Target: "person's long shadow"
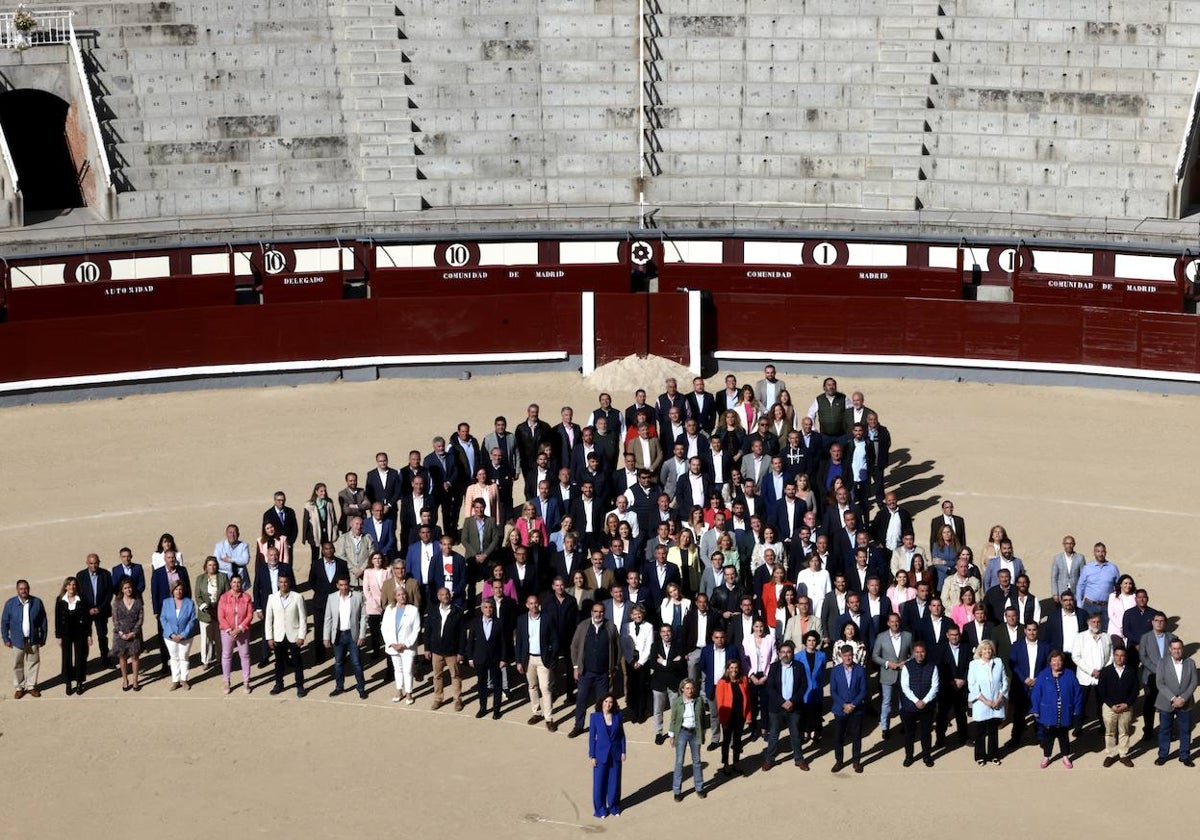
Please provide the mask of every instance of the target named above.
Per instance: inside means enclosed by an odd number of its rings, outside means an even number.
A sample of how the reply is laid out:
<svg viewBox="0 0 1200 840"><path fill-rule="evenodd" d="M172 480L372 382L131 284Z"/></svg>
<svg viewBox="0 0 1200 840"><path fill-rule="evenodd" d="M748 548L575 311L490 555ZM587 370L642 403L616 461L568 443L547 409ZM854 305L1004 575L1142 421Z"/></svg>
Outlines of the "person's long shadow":
<svg viewBox="0 0 1200 840"><path fill-rule="evenodd" d="M622 796L621 801L622 810L626 811L655 797L665 795L670 795L672 791L672 782L673 770L668 770L665 774L657 777L630 794Z"/></svg>

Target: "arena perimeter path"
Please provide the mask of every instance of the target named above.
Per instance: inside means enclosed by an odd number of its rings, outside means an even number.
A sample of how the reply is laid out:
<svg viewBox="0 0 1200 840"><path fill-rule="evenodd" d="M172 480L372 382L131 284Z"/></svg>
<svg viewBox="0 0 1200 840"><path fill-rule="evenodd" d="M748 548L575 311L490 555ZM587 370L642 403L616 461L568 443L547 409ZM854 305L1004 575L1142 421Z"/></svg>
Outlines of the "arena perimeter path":
<svg viewBox="0 0 1200 840"><path fill-rule="evenodd" d="M807 775L786 764L714 787L708 799L674 804L669 793L670 752L654 746L651 726L633 727L624 784L627 813L601 823L592 819L586 743L524 725L529 708L517 705L500 722L429 709L428 682L413 708L390 704L390 690L374 690L369 700L328 698L328 670L310 674L310 697L268 696L269 679L255 670L256 694L223 697L213 677L172 695L160 679L136 694L122 694L115 678L75 699L55 684L39 699L11 700L5 654L0 732L0 836L35 836L208 837L216 830L266 837L368 837L412 830L428 837L554 838L585 831L623 837L723 836L741 826L768 833L844 826L868 837L925 824L941 835L972 825L987 832L1059 827L1116 837L1121 829L1177 825L1178 815L1146 803L1188 808L1200 777L1175 762L1162 769L1142 754L1135 769L1101 767L1094 735L1074 771L1037 769L1038 753L1029 746L997 768L976 769L968 748L904 772L894 750L870 762L864 775L830 775L831 755L818 757ZM561 404L575 405L577 419L595 406L595 387L576 375L542 374L185 393L0 410L0 579L6 599L19 575L50 605L63 576L81 569L90 550L111 566L126 543L144 565L160 532L172 531L193 571L232 520L250 537L277 487L298 510L317 479L336 492L348 467L365 474L377 449L387 449L396 465L465 418L480 439L498 412L515 424L533 399L553 424ZM1152 592L1151 604L1180 619L1179 632L1190 644L1200 633L1196 510L1200 398L1113 391L841 378L842 390L862 389L894 436L893 484L917 516L920 542L941 498L954 499L976 550L991 524L1004 523L1033 576L1035 594L1047 594L1049 559L1069 531L1087 555L1096 540L1106 541L1111 558ZM819 390L819 378L784 374L791 391L805 406ZM57 681L59 653L45 649L41 675ZM633 400L631 381L613 400L622 408ZM758 378L757 371L737 371L741 382ZM747 755L756 768L761 741ZM662 382L645 381L653 397Z"/></svg>

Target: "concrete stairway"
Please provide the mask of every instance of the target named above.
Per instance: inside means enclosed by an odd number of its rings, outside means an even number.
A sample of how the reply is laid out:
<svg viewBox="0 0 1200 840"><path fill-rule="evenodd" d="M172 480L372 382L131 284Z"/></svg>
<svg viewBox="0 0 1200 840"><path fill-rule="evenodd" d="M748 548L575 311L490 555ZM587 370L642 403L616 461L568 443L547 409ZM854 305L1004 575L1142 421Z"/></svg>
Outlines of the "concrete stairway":
<svg viewBox="0 0 1200 840"><path fill-rule="evenodd" d="M76 30L96 32L87 57L98 93L97 108L118 187L117 214L122 219L356 209L363 205L363 190L349 143L336 70L334 29L325 0L165 0L161 2L85 3L76 6Z"/></svg>

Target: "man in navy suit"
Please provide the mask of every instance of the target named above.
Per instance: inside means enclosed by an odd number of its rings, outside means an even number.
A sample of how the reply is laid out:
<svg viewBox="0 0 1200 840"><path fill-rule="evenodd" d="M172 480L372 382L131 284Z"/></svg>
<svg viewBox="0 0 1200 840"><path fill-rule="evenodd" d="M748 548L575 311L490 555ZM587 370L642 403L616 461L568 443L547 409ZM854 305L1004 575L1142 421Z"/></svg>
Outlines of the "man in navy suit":
<svg viewBox="0 0 1200 840"><path fill-rule="evenodd" d="M533 713L527 723L531 726L543 721L549 731L554 732L558 729L552 714L553 670L558 654L558 636L550 619L542 616L540 603L536 595L530 594L525 600L526 612L517 617L514 661L518 673L526 677L530 703Z"/></svg>
<svg viewBox="0 0 1200 840"><path fill-rule="evenodd" d="M867 693L867 679L865 670L854 662L854 648L848 645L836 649L840 664L834 665L829 674L829 679L832 710L835 718L835 734L834 739L835 763L830 771L837 773L844 767L844 746L848 734L852 740L852 766L855 773L863 773L861 761L862 729Z"/></svg>
<svg viewBox="0 0 1200 840"><path fill-rule="evenodd" d="M834 623L834 631L832 638L836 642L842 638L842 631L845 624L853 622L859 627L858 639L869 651L873 646L877 634L875 621L861 608L861 597L859 593L850 592L845 596L846 610ZM832 592L827 595L827 599L836 597Z"/></svg>
<svg viewBox="0 0 1200 840"><path fill-rule="evenodd" d="M314 664L322 662L329 655L324 643L324 630L326 606L330 595L337 592L336 580L341 577L350 577L346 561L335 556L333 542L323 541L320 547L321 556L311 564L308 580L313 594L313 600L310 613L313 617L314 637L313 652Z"/></svg>
<svg viewBox="0 0 1200 840"><path fill-rule="evenodd" d="M428 606L435 602L437 587L434 583L435 574L440 564L441 550L439 542L434 540L431 525L422 525L418 527L418 539L409 546L404 558L404 564L408 575L415 580L420 588L422 613L423 615L427 612Z"/></svg>
<svg viewBox="0 0 1200 840"><path fill-rule="evenodd" d="M369 503L373 504L377 502L381 503L384 517L394 518L396 511L396 505L400 492L400 477L398 471L389 467L388 456L386 452L378 452L375 457L377 468L367 472L365 493Z"/></svg>
<svg viewBox="0 0 1200 840"><path fill-rule="evenodd" d="M967 678L972 655L968 647L962 643L960 630L952 621L946 632L945 640L937 652L939 667L939 687L935 749L943 748L950 717L954 717L960 745L966 744L968 737L967 719L968 699Z"/></svg>
<svg viewBox="0 0 1200 840"><path fill-rule="evenodd" d="M884 476L890 456L891 438L889 430L879 423L877 414L873 411L868 411L865 416L866 420L866 426L865 435L872 454L871 480L876 505L882 508L884 499ZM965 530L957 532L960 542L966 545ZM960 525L962 520L958 517Z"/></svg>
<svg viewBox="0 0 1200 840"><path fill-rule="evenodd" d="M89 615L89 622L94 628L98 640L101 668L114 667L109 658L109 633L108 622L112 613L113 590L111 573L100 565L100 558L96 553L89 553L86 559L86 567L76 575L79 595Z"/></svg>
<svg viewBox="0 0 1200 840"><path fill-rule="evenodd" d="M507 633L500 618L495 615L495 605L491 598L481 601L480 614L469 622L463 640L462 654L477 674L477 690L480 706L476 716L482 718L487 714L489 693L493 704L493 719L500 719L502 682L501 675L512 655Z"/></svg>
<svg viewBox="0 0 1200 840"><path fill-rule="evenodd" d="M708 478L703 472L703 460L699 457L694 457L689 460L688 472L679 478L676 485L676 508L682 520L686 521L692 507L706 507L708 496L713 492L713 488Z"/></svg>
<svg viewBox="0 0 1200 840"><path fill-rule="evenodd" d="M1027 726L1027 719L1031 709L1031 693L1037 675L1046 667L1051 648L1045 640L1039 639L1040 625L1035 621L1027 621L1024 626L1024 639L1014 644L1009 652L1008 665L1011 675L1010 698L1012 710L1012 723L1010 737L1005 746L1006 753L1019 748L1021 738Z"/></svg>
<svg viewBox="0 0 1200 840"><path fill-rule="evenodd" d="M660 546L655 549L655 559L653 563L647 565L642 576L649 594L649 603L651 607L651 613L657 620L658 616L657 609L666 595L666 587L672 583L682 586L679 568L666 560L667 550Z"/></svg>
<svg viewBox="0 0 1200 840"><path fill-rule="evenodd" d="M709 438L700 427L697 419L689 417L684 423L684 431L676 437L674 443L683 444L685 448L685 455L690 458L695 457L703 458L710 453Z"/></svg>
<svg viewBox="0 0 1200 840"><path fill-rule="evenodd" d="M278 532L286 537L291 552L299 535L299 527L294 509L286 505L286 494L282 491L275 491L273 499L273 506L264 511L262 518L263 523L272 522L276 527Z"/></svg>
<svg viewBox="0 0 1200 840"><path fill-rule="evenodd" d="M699 672L703 679L703 692L715 709L715 688L717 681L723 678L728 661L734 658L741 662L743 673L747 672L749 662L741 648L730 646L727 641L728 635L724 628L713 629L711 641L701 649L699 664ZM714 743L719 747L720 741L718 735L720 728L718 716L713 714L711 722L712 731L709 746L710 751L715 750Z"/></svg>
<svg viewBox="0 0 1200 840"><path fill-rule="evenodd" d="M439 435L432 439L432 450L424 459L423 464L429 473L431 484L427 487L433 501L426 505L434 510L434 522L437 518L437 510L441 511L444 532L457 535L457 515L461 506L461 495L456 499L460 484L465 488L456 457L447 450L445 439Z"/></svg>
<svg viewBox="0 0 1200 840"><path fill-rule="evenodd" d="M767 772L773 767L780 731L786 725L790 737L795 765L803 771L809 771L809 764L803 757L800 735L800 706L809 687L804 669L794 661L795 644L787 639L779 646L779 659L770 665L767 675L765 704L769 719L769 725L764 754L762 769Z"/></svg>
<svg viewBox="0 0 1200 840"><path fill-rule="evenodd" d="M483 465L489 480L497 486L499 504L501 509L497 521L501 523L506 522L513 510L514 504L513 489L515 481L515 474L511 462L503 457L503 453L498 447L494 447L488 454Z"/></svg>
<svg viewBox="0 0 1200 840"><path fill-rule="evenodd" d="M120 563L113 567L111 575L112 586L115 593L119 593L120 580L128 578L133 582L135 596L141 598L146 586L146 581L143 566L133 563L131 549L124 547L119 550Z"/></svg>
<svg viewBox="0 0 1200 840"><path fill-rule="evenodd" d="M363 531L369 535L374 540L376 548L389 560L394 559L398 554L395 524L394 520L384 515L385 505L382 501L372 502L371 517L363 522Z"/></svg>
<svg viewBox="0 0 1200 840"><path fill-rule="evenodd" d="M573 422L573 409L569 406L561 408L561 422L553 427L551 437L554 447L554 455L556 460L561 466L569 469L577 449L581 449L583 445L582 431L579 425Z"/></svg>
<svg viewBox="0 0 1200 840"><path fill-rule="evenodd" d="M1070 634L1072 643L1075 634L1083 633L1087 627L1087 614L1082 610L1076 608L1074 594L1068 590L1060 594L1059 608L1049 610L1046 617L1043 635L1050 650L1062 650L1064 657L1064 668L1075 668L1069 645L1064 649L1065 634L1063 625L1067 625L1074 629L1074 634Z"/></svg>
<svg viewBox="0 0 1200 840"><path fill-rule="evenodd" d="M784 494L783 498L775 502L769 524L774 527L778 538L789 543L803 523L804 515L807 510L807 504L802 500L796 498L794 484L789 483L784 485Z"/></svg>
<svg viewBox="0 0 1200 840"><path fill-rule="evenodd" d="M677 381L673 378L666 378L665 383L665 391L657 397L655 408L659 422L662 423L666 422L671 408L676 408L682 418L686 410L684 397L677 389Z"/></svg>

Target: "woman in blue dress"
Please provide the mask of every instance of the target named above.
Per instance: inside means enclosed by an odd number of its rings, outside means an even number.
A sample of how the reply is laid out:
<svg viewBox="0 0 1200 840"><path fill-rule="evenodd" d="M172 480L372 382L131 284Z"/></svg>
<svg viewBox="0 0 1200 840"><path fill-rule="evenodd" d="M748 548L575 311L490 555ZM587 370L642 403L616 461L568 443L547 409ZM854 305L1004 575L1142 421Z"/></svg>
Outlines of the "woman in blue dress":
<svg viewBox="0 0 1200 840"><path fill-rule="evenodd" d="M589 754L593 768L593 788L594 816L600 819L620 814L621 779L622 765L626 756L626 742L621 713L614 694L608 693L600 699L590 717L588 730Z"/></svg>

